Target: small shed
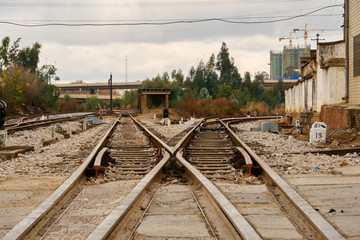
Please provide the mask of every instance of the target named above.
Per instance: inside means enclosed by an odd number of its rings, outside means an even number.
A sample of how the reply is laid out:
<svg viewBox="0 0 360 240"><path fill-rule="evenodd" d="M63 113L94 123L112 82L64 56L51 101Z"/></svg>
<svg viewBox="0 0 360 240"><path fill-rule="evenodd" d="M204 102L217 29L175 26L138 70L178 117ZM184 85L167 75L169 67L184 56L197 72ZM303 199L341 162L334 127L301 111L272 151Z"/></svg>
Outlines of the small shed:
<svg viewBox="0 0 360 240"><path fill-rule="evenodd" d="M151 89L139 89L138 92L139 99L138 104L138 109L139 109L141 113L146 113L148 109L147 106L147 95L165 95L166 108L170 107L169 106L169 95L171 94L171 90L169 89L161 89L153 88Z"/></svg>

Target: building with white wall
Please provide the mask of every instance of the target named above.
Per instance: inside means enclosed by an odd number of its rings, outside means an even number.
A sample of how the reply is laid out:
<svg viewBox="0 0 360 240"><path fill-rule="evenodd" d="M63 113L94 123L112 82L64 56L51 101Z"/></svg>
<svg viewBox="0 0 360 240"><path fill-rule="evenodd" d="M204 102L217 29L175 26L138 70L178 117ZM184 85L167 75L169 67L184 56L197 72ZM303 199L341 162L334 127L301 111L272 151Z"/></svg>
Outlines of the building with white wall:
<svg viewBox="0 0 360 240"><path fill-rule="evenodd" d="M318 43L317 50L311 52L311 56L301 68L301 74L302 78L285 90L285 108L287 115L293 116L295 118L299 119L301 114L311 113L320 114L322 105L327 105L340 104L345 102L344 98L346 89L345 78L345 41L337 41L339 42Z"/></svg>

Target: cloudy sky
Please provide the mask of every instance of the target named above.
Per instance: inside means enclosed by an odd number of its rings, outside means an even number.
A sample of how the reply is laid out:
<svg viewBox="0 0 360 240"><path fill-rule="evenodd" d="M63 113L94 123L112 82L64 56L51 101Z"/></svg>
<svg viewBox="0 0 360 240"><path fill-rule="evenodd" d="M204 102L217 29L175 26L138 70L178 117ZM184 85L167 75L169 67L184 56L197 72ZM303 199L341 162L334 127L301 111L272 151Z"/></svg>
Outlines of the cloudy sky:
<svg viewBox="0 0 360 240"><path fill-rule="evenodd" d="M62 83L80 80L87 82L106 82L111 71L115 82L125 81L125 68L127 62L128 81L144 80L174 69L181 69L186 76L191 66L196 66L201 59L207 61L212 53L218 54L222 42L226 42L230 52L241 74L248 70L253 74L258 71L269 71L269 51L281 49L289 40L279 42L279 37L288 37L294 28L304 29L306 22L309 29L339 29L343 24L343 7L334 5L342 5L344 0L171 0L126 0L122 1L108 0L47 1L43 0L0 0L0 39L9 36L13 42L21 36L21 47L29 46L38 41L41 45L41 64L55 64ZM309 41L315 49L315 41L310 41L317 33L327 41L342 40L342 31L309 31ZM292 35L294 44L304 44L303 31ZM231 22L218 21L214 19L226 20ZM289 19L284 21L272 22L282 19ZM181 23L167 24L180 21ZM210 21L196 21L206 19Z"/></svg>

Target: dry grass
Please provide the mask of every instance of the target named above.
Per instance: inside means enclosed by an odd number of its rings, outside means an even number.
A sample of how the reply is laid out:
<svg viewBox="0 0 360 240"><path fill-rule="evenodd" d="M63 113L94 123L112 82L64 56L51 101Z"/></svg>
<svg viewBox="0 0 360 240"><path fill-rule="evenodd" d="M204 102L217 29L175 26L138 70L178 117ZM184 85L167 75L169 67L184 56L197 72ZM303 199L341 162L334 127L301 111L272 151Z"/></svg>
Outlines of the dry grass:
<svg viewBox="0 0 360 240"><path fill-rule="evenodd" d="M252 115L254 111L256 111L258 116L261 115L270 115L270 113L267 104L263 102L249 102L246 108L245 107L245 112L246 112L250 111Z"/></svg>
<svg viewBox="0 0 360 240"><path fill-rule="evenodd" d="M59 111L63 113L76 112L80 112L84 110L83 105L78 103L73 103L61 100L58 101Z"/></svg>
<svg viewBox="0 0 360 240"><path fill-rule="evenodd" d="M213 101L207 100L201 100L185 99L183 103L177 108L178 114L189 117L191 116L196 117L222 116L238 116L239 112L234 102L232 101L228 101L224 98L220 98Z"/></svg>

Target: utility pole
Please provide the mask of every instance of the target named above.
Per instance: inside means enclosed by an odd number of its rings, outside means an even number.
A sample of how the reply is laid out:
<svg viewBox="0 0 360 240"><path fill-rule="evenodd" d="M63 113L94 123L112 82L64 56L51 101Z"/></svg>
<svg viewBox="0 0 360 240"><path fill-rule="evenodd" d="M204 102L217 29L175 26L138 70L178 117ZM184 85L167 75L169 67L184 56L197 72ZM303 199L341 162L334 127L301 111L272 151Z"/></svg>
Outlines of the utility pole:
<svg viewBox="0 0 360 240"><path fill-rule="evenodd" d="M127 83L128 76L127 69L127 62L128 60L126 54L125 56L125 82Z"/></svg>
<svg viewBox="0 0 360 240"><path fill-rule="evenodd" d="M110 73L110 79L108 81L108 85L110 85L110 113L114 112L112 110L112 73Z"/></svg>
<svg viewBox="0 0 360 240"><path fill-rule="evenodd" d="M318 31L322 32L327 31L342 31L342 29L309 29L307 28L307 24L305 24L305 28L303 29L293 29L293 32L296 33L298 31L303 31L304 33L304 39L305 45L304 47L305 55L304 55L306 58L307 54L307 48L308 48L307 44L308 32L313 31Z"/></svg>
<svg viewBox="0 0 360 240"><path fill-rule="evenodd" d="M318 46L319 40L326 40L324 39L320 39L319 36L321 35L317 34L316 35L316 39L310 39L312 40L316 40Z"/></svg>

